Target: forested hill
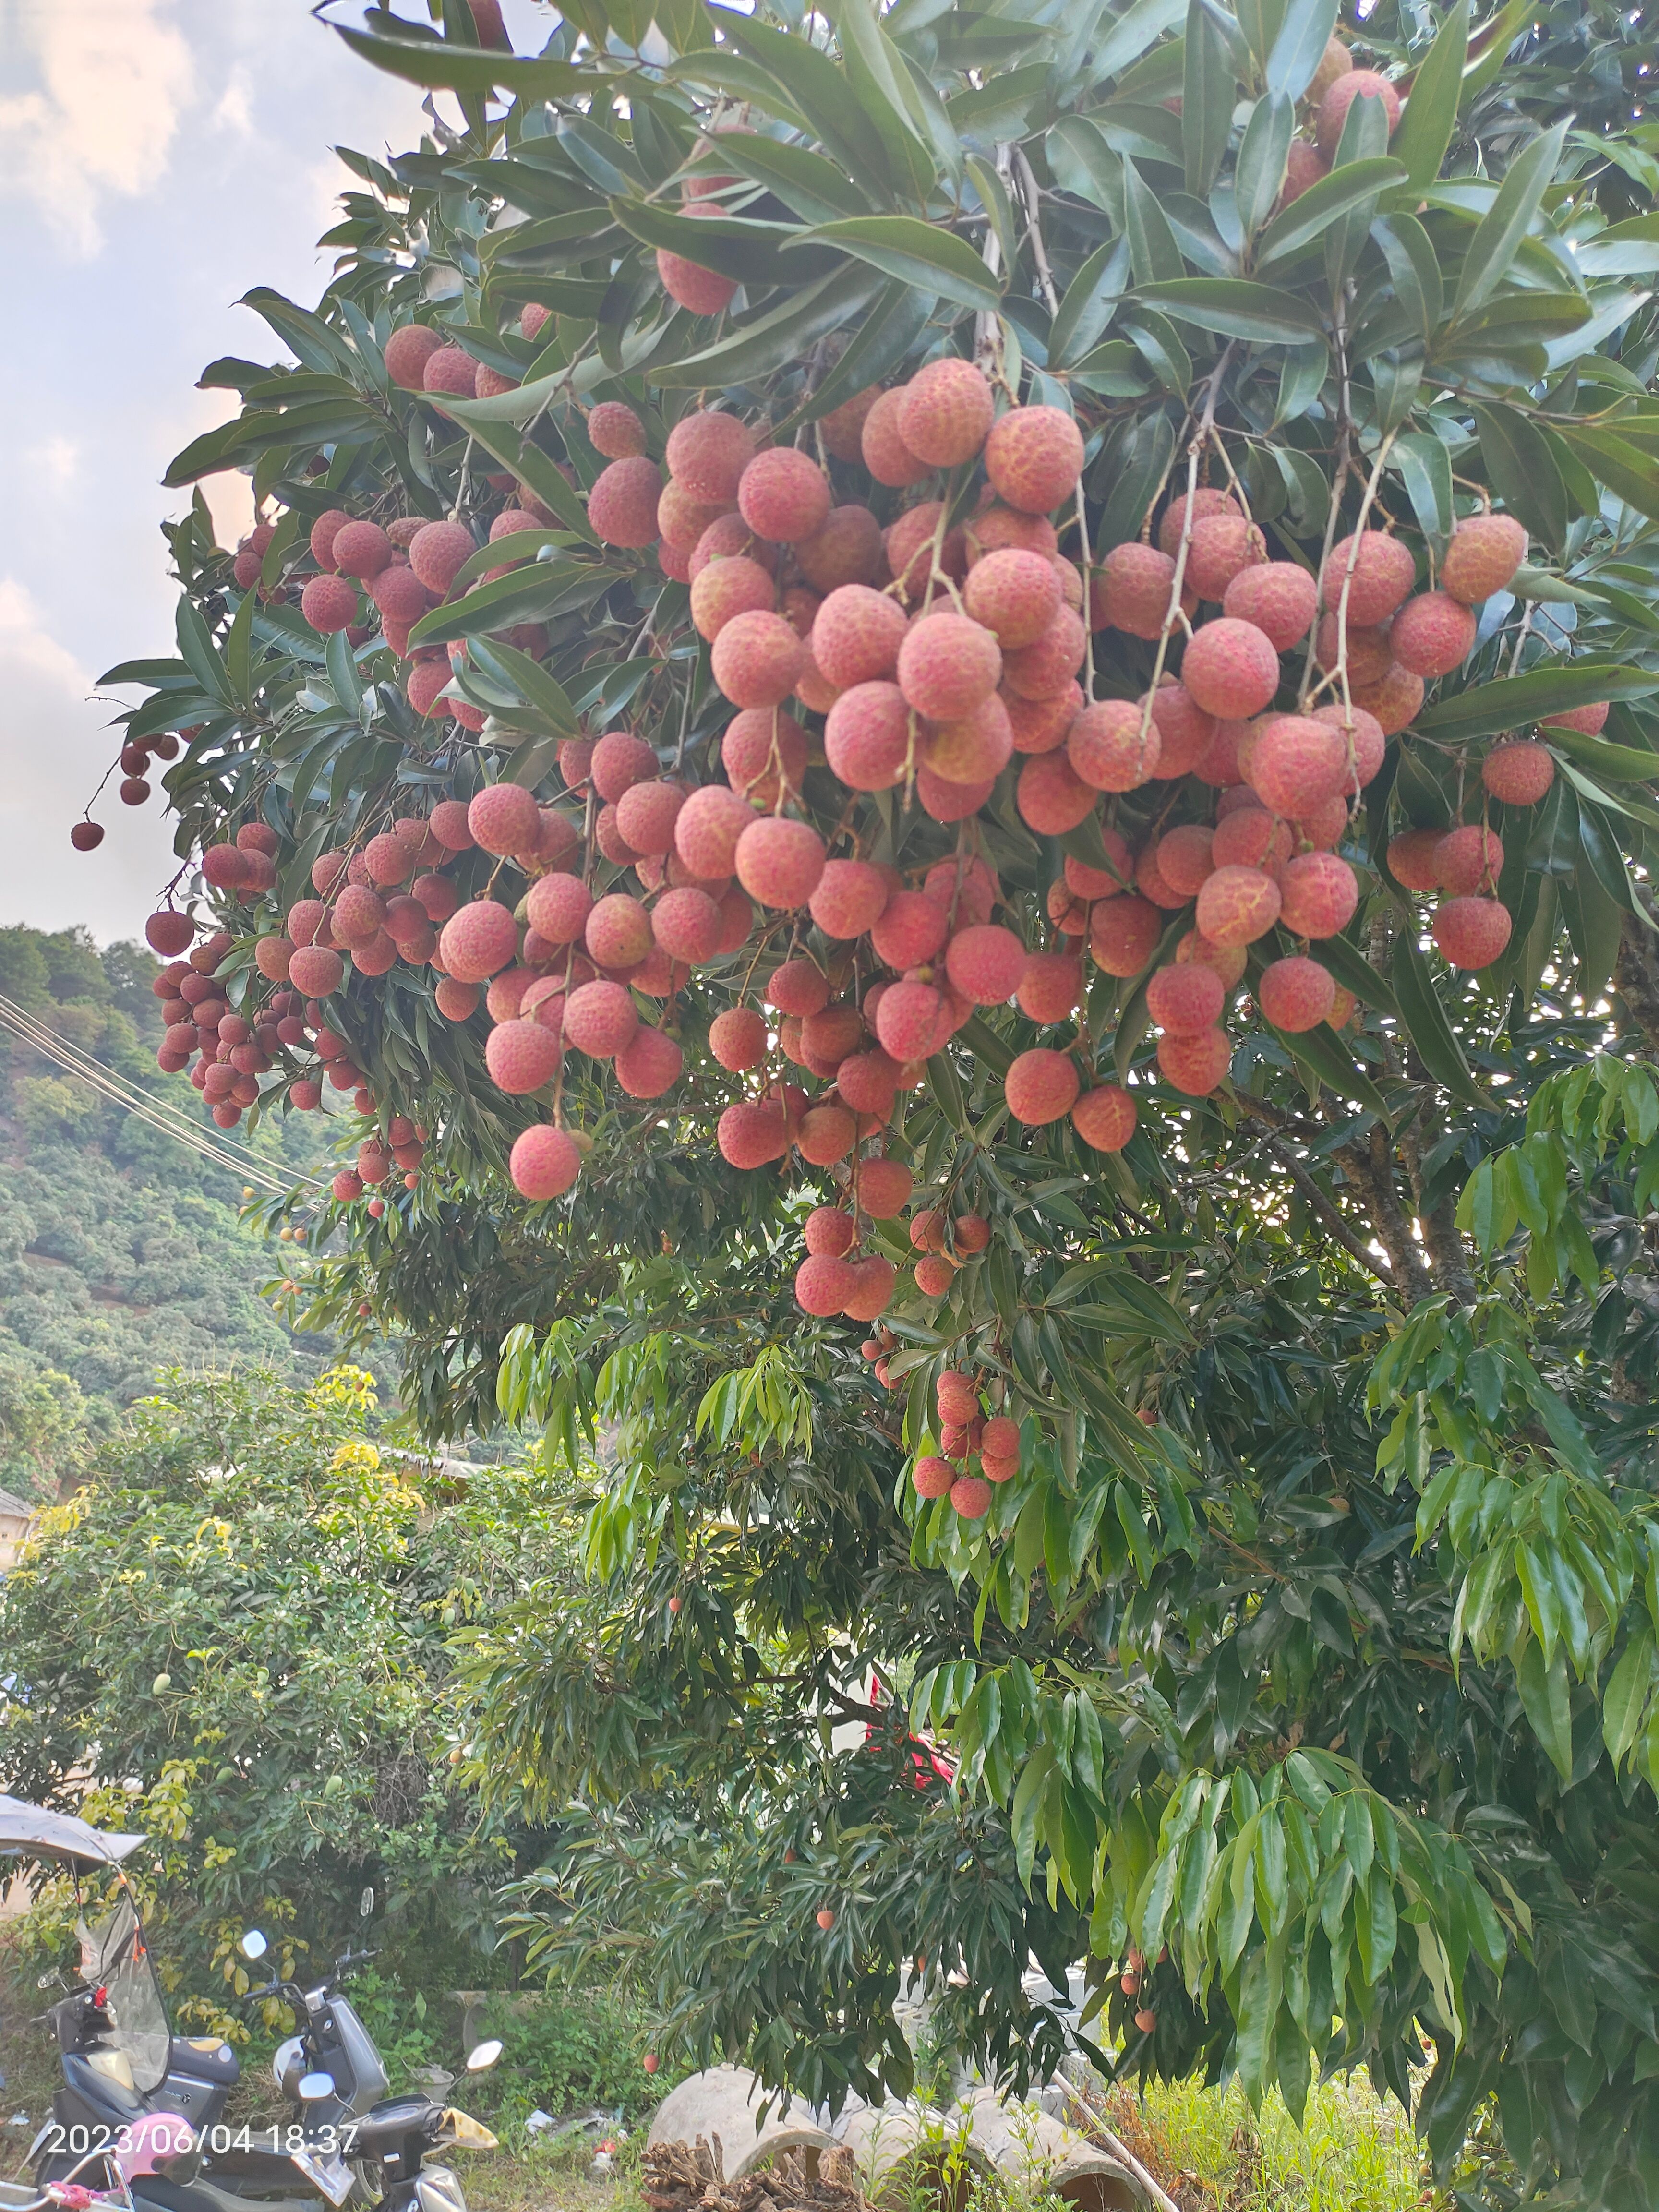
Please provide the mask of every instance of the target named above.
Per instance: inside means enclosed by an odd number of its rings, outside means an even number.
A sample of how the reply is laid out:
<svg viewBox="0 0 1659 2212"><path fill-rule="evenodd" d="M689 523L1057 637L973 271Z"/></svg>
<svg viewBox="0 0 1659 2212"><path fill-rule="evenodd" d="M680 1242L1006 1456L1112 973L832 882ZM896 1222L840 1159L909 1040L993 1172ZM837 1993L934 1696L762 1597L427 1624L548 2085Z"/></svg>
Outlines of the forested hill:
<svg viewBox="0 0 1659 2212"><path fill-rule="evenodd" d="M265 1359L293 1380L319 1370L335 1353L328 1338L292 1336L258 1293L276 1270L271 1249L238 1222L241 1179L113 1103L0 1027L0 1486L38 1495L84 1465L121 1407L150 1389L157 1368ZM161 1077L155 1063L158 1005L150 988L158 963L143 945L121 942L100 951L82 929L52 934L19 927L0 930L0 994L179 1115L212 1127L195 1092ZM326 1150L326 1131L277 1120L240 1143L301 1169L314 1166Z"/></svg>

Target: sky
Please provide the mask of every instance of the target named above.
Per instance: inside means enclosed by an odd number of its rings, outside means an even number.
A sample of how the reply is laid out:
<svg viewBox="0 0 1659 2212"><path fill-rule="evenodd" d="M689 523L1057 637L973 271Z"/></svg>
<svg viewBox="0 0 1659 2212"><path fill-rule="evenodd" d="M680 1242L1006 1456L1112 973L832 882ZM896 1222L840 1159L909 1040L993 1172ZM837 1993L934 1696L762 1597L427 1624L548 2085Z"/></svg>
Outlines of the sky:
<svg viewBox="0 0 1659 2212"><path fill-rule="evenodd" d="M0 352L0 921L57 930L82 922L101 943L137 933L176 866L158 795L140 811L119 804L113 778L94 809L107 836L92 854L73 853L68 834L116 754L112 714L140 693L95 695L97 676L125 659L172 653L175 595L158 523L185 513L190 496L160 484L173 454L235 406L234 394L194 389L201 368L220 355L285 358L267 325L235 301L259 283L312 305L330 270L313 242L335 219L334 198L350 180L330 149L338 143L380 155L415 144L422 125L419 92L362 64L311 14L311 0L0 0L0 276L10 336ZM204 484L223 544L234 544L251 520L247 480L232 473ZM553 20L537 0L505 0L507 25L519 51L538 51Z"/></svg>

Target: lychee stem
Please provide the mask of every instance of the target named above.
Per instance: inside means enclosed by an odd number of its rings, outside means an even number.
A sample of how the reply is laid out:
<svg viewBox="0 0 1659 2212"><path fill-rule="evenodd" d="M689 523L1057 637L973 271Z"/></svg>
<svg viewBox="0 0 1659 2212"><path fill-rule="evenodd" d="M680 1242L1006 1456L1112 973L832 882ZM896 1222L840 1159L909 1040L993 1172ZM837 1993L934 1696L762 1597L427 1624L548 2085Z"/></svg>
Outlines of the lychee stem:
<svg viewBox="0 0 1659 2212"><path fill-rule="evenodd" d="M1153 702L1166 663L1170 634L1182 614L1182 591L1195 518L1195 501L1200 459L1214 438L1214 422L1222 382L1235 350L1235 341L1229 341L1206 381L1206 397L1196 429L1188 442L1187 495L1169 600L1142 710L1138 739L1139 763L1144 767L1146 749L1153 721Z"/></svg>

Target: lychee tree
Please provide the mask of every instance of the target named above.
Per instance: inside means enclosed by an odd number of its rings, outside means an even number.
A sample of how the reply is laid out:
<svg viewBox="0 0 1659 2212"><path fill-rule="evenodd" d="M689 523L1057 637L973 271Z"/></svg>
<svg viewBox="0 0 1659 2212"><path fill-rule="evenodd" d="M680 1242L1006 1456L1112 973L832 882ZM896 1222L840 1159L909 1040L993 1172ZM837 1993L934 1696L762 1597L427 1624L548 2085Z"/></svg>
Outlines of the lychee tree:
<svg viewBox="0 0 1659 2212"><path fill-rule="evenodd" d="M122 733L133 803L159 754L183 867L155 921L171 1066L225 1124L341 1093L357 1114L331 1216L350 1248L281 1293L316 1320L403 1328L411 1403L435 1432L502 1411L593 1480L589 1610L536 1608L478 1651L487 1778L592 1821L524 1911L550 1958L622 1944L690 2048L737 2051L817 2096L910 2078L891 2008L902 1969L941 1995L965 2044L1020 2073L1057 2047L1020 1970L1085 1956L1118 2069L1236 2069L1252 2094L1362 2060L1413 2106L1443 2162L1491 2096L1522 2188L1634 2204L1659 2180L1659 1941L1648 1866L1659 1749L1650 1419L1659 976L1647 890L1659 769L1654 161L1639 120L1640 19L1589 11L1375 11L1342 32L1333 0L1036 8L572 9L539 56L511 54L489 0L447 0L428 25L377 10L340 33L367 61L453 96L462 120L388 163L353 155L337 272L316 312L251 293L293 360L212 365L244 407L179 457L171 482L249 469L261 520L232 556L198 501L176 528L179 658L111 672L149 690Z"/></svg>

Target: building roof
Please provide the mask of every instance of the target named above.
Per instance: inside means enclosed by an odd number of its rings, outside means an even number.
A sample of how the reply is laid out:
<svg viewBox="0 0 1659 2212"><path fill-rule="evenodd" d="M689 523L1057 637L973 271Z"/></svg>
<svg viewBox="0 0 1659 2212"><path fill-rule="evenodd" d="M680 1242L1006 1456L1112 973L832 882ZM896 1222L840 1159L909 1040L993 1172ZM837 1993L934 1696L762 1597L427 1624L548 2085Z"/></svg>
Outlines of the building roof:
<svg viewBox="0 0 1659 2212"><path fill-rule="evenodd" d="M32 1518L35 1510L34 1506L5 1490L0 1488L0 1517L18 1517L26 1520Z"/></svg>

